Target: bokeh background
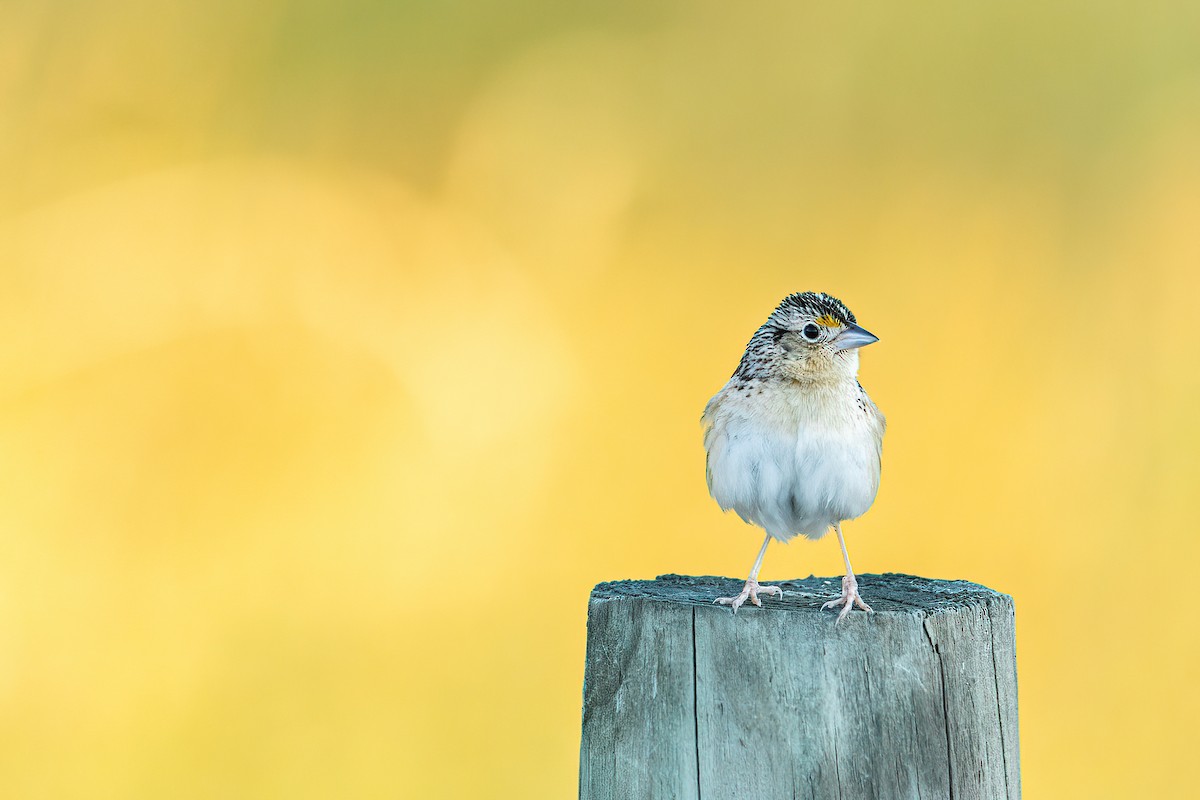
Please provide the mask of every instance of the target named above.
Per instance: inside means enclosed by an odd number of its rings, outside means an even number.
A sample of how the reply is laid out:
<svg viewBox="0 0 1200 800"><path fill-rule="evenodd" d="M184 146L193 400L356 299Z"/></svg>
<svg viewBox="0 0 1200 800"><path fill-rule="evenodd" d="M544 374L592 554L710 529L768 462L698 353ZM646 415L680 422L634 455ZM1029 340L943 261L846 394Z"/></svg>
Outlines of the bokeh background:
<svg viewBox="0 0 1200 800"><path fill-rule="evenodd" d="M586 595L596 581L669 572L745 575L760 538L707 498L698 417L769 310L788 292L813 288L840 295L883 341L863 352L862 380L890 419L878 503L846 532L856 568L975 580L1014 595L1018 608L1022 764L1026 797L1181 796L1190 792L1200 644L1190 588L1197 560L1200 405L1200 7L1193 3L954 3L502 2L9 0L0 9L0 796L8 798L570 798L576 790ZM769 551L766 578L842 572L834 539Z"/></svg>

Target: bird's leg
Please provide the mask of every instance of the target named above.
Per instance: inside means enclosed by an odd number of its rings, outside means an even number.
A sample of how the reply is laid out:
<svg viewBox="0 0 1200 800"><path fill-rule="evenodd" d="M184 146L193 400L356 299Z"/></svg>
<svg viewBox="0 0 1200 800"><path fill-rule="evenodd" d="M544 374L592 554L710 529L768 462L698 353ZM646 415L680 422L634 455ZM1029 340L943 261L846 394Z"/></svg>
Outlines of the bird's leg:
<svg viewBox="0 0 1200 800"><path fill-rule="evenodd" d="M762 607L758 596L760 592L766 595L777 595L782 599L784 590L777 586L762 586L758 584L757 578L767 547L771 540L769 533L765 539L752 568L748 579L743 589L737 596L718 598L713 602L724 605L730 605L735 614L740 606L749 598L754 605Z"/></svg>
<svg viewBox="0 0 1200 800"><path fill-rule="evenodd" d="M857 581L853 573L839 521L834 526L844 559L846 570L842 583L842 593L840 597L823 604L822 610L831 607L843 606L842 610L837 617L835 624L841 622L855 606L865 611L874 611L859 597Z"/></svg>

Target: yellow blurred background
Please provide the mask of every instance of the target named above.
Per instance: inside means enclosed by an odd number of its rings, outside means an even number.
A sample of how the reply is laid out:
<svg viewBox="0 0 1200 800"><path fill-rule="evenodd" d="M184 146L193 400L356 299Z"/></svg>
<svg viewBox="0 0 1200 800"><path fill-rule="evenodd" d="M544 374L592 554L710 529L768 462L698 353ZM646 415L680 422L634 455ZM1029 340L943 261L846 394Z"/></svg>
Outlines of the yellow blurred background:
<svg viewBox="0 0 1200 800"><path fill-rule="evenodd" d="M0 797L11 798L561 798L575 795L587 593L596 581L673 572L745 576L760 536L707 497L698 415L735 366L746 340L785 293L813 288L840 296L882 341L863 353L862 381L890 419L876 507L845 530L856 569L972 579L1016 597L1023 771L1027 798L1182 796L1190 791L1200 638L1189 590L1198 557L1200 354L1200 7L1189 3L880 4L676 2L571 3L338 0L190 3L9 1L0 6ZM835 541L772 548L766 578L842 573Z"/></svg>

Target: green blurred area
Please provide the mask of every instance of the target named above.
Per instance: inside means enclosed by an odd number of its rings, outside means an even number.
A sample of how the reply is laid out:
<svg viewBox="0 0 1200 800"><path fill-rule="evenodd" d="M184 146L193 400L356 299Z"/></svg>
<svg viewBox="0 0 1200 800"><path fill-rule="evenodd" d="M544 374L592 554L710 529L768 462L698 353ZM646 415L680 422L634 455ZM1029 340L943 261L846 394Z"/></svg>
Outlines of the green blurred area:
<svg viewBox="0 0 1200 800"><path fill-rule="evenodd" d="M548 44L583 39L576 71L603 82L611 65L588 63L586 43L597 40L620 50L628 84L622 99L634 129L655 144L655 167L665 181L688 177L718 205L726 193L817 203L846 179L829 164L852 163L887 188L897 164L944 165L968 181L1019 176L1056 186L1071 205L1124 188L1138 173L1135 155L1164 123L1197 113L1194 82L1200 61L1195 39L1200 12L1187 3L1150 4L1135 12L1119 3L1020 3L979 8L944 2L906 8L882 3L849 9L782 3L735 11L720 4L614 3L591 7L527 3L282 3L169 6L153 3L6 3L3 154L7 173L6 207L18 207L78 186L69 180L109 180L142 165L260 151L357 162L431 190L437 186L465 113L495 75ZM679 193L673 182L659 193Z"/></svg>

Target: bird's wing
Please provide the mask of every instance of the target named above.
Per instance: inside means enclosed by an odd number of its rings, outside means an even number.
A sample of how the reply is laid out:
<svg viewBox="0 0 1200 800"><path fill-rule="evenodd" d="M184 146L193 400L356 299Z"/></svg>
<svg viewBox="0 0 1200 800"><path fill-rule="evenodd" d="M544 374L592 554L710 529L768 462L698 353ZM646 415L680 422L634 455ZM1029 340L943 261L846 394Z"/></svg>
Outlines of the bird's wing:
<svg viewBox="0 0 1200 800"><path fill-rule="evenodd" d="M712 463L714 459L714 452L719 452L724 447L726 439L724 432L719 430L715 423L715 419L723 393L723 390L712 397L708 402L702 414L701 420L703 427L703 441L706 452L706 481L711 495L713 487Z"/></svg>

